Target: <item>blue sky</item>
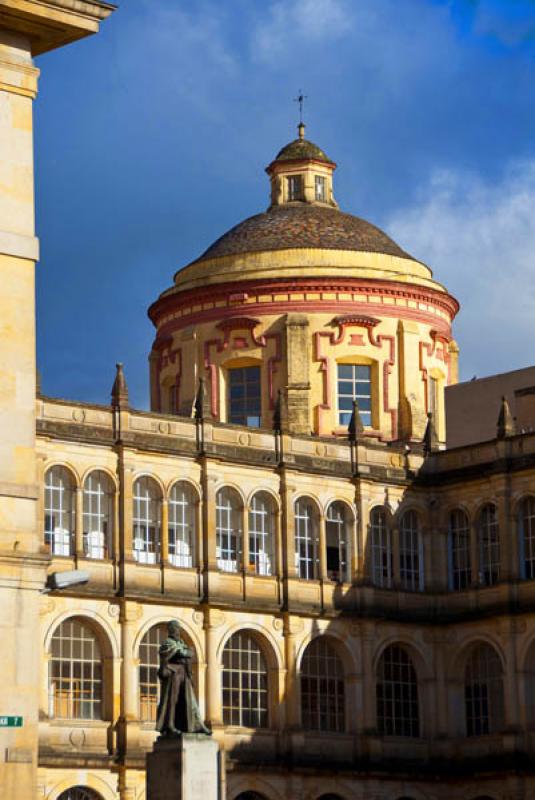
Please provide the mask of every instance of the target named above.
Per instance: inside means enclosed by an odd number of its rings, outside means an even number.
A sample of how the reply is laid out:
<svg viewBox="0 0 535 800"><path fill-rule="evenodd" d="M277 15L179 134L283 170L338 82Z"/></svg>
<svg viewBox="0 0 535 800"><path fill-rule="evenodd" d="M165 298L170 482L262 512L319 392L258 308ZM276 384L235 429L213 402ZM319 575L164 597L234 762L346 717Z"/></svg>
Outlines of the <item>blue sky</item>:
<svg viewBox="0 0 535 800"><path fill-rule="evenodd" d="M37 226L43 255L37 270L38 358L44 393L92 402L108 402L116 360L124 361L133 405L148 407L148 355L154 333L145 309L172 281L172 275L236 222L268 207L268 182L263 170L281 146L295 137L297 90L305 89L307 134L338 163L334 188L341 208L382 226L408 251L431 266L436 276L463 304L454 329L461 348L461 375L464 379L535 364L535 0L129 0L125 0L96 36L37 59L42 72L35 117Z"/></svg>

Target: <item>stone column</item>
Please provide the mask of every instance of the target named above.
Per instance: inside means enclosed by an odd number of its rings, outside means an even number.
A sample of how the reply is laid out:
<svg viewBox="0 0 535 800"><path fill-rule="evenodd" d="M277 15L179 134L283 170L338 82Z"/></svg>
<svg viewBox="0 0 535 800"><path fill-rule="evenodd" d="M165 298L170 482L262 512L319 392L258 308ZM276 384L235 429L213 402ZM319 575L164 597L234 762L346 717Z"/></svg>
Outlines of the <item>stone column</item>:
<svg viewBox="0 0 535 800"><path fill-rule="evenodd" d="M74 11L58 0L2 0L0 18L0 342L0 552L0 591L2 606L1 638L3 651L12 655L0 661L0 685L10 688L3 696L1 714L23 717L23 727L0 729L0 797L34 798L37 791L39 680L41 654L39 620L40 591L44 585L49 561L42 548L41 527L37 519L38 485L37 481L35 440L36 418L35 264L39 256L34 226L33 103L36 96L39 71L34 65L32 57L69 43L99 29L99 22L111 13L113 7L89 0Z"/></svg>
<svg viewBox="0 0 535 800"><path fill-rule="evenodd" d="M217 570L216 545L216 493L215 486L217 482L217 476L210 474L210 463L207 458L203 457L201 466L202 470L201 474L202 492L202 532L203 554L204 559L202 565L205 576L205 593L208 588L208 572Z"/></svg>
<svg viewBox="0 0 535 800"><path fill-rule="evenodd" d="M169 512L167 499L162 499L161 510L161 526L160 549L160 560L163 567L169 563Z"/></svg>
<svg viewBox="0 0 535 800"><path fill-rule="evenodd" d="M328 581L327 560L326 535L326 520L323 511L320 510L318 522L319 527L317 544L318 550L317 556L318 558L318 577L323 581Z"/></svg>
<svg viewBox="0 0 535 800"><path fill-rule="evenodd" d="M392 579L393 587L397 589L401 588L400 565L400 544L399 527L393 526L391 530L392 558L393 562L392 567Z"/></svg>
<svg viewBox="0 0 535 800"><path fill-rule="evenodd" d="M358 477L355 481L356 540L356 549L353 549L351 562L352 576L361 581L370 576L365 573L370 572L369 567L366 563L366 549L367 545L366 541L369 524L369 510L368 505L363 495L363 488L362 483Z"/></svg>
<svg viewBox="0 0 535 800"><path fill-rule="evenodd" d="M297 671L296 654L296 636L303 631L303 621L299 618L294 618L289 614L285 612L283 620L284 648L286 673L285 678L285 714L287 731L290 732L300 729L300 710L298 701L300 692L299 692Z"/></svg>
<svg viewBox="0 0 535 800"><path fill-rule="evenodd" d="M311 430L310 388L310 343L309 320L306 315L296 314L288 314L286 318L285 331L285 341L287 372L288 376L287 388L285 429L292 433L309 435Z"/></svg>
<svg viewBox="0 0 535 800"><path fill-rule="evenodd" d="M77 486L75 490L75 509L74 542L74 553L77 558L84 558L83 533L83 491L81 487Z"/></svg>
<svg viewBox="0 0 535 800"><path fill-rule="evenodd" d="M222 726L221 677L221 672L218 661L217 651L225 619L223 612L205 605L204 612L205 646L206 660L206 677L205 681L206 691L206 719L209 725L214 729Z"/></svg>
<svg viewBox="0 0 535 800"><path fill-rule="evenodd" d="M121 446L119 456L120 496L119 521L120 519L120 540L121 560L125 562L133 561L133 475L134 463L129 460L128 455Z"/></svg>
<svg viewBox="0 0 535 800"><path fill-rule="evenodd" d="M121 713L119 731L120 746L126 753L130 749L135 749L135 736L132 742L133 723L137 726L139 718L138 666L139 660L134 652L134 644L139 622L142 615L142 608L138 603L130 601L122 601L120 621L121 627L121 648L122 658L121 681Z"/></svg>
<svg viewBox="0 0 535 800"><path fill-rule="evenodd" d="M285 468L282 468L280 474L280 490L282 518L281 536L282 552L282 563L279 568L282 576L285 581L297 577L297 570L295 562L295 521L293 496L295 491L295 486L288 481L290 477Z"/></svg>
<svg viewBox="0 0 535 800"><path fill-rule="evenodd" d="M248 509L244 506L242 510L242 523L241 527L242 531L241 536L241 554L239 554L239 558L241 561L241 567L245 576L250 572L249 555L249 528ZM245 589L245 582L244 587Z"/></svg>

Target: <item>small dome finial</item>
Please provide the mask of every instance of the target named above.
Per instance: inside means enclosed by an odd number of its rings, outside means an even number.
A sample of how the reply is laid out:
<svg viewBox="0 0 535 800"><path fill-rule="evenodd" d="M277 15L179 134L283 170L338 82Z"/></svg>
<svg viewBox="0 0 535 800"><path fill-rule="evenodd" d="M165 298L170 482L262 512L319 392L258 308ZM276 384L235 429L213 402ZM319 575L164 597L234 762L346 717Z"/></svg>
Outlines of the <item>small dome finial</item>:
<svg viewBox="0 0 535 800"><path fill-rule="evenodd" d="M300 140L303 140L305 135L305 124L301 121L298 126L298 135Z"/></svg>

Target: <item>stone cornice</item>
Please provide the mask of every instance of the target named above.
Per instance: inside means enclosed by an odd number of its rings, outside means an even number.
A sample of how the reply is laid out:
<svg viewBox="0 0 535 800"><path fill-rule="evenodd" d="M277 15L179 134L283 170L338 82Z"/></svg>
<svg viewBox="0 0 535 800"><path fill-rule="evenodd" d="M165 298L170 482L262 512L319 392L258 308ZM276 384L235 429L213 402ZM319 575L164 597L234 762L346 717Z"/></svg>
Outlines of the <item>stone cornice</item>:
<svg viewBox="0 0 535 800"><path fill-rule="evenodd" d="M100 22L104 20L115 10L116 6L99 0L0 0L0 29L11 31L25 37L30 41L32 55L39 55L77 40L91 34L98 32Z"/></svg>

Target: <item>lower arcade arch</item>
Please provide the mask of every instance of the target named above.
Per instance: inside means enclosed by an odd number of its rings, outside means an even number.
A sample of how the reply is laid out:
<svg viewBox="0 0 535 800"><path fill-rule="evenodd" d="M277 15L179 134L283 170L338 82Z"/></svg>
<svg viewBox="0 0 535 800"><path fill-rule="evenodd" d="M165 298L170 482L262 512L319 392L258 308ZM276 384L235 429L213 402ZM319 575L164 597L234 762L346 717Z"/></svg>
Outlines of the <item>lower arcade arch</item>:
<svg viewBox="0 0 535 800"><path fill-rule="evenodd" d="M242 792L233 799L235 800L267 800L265 796L255 791L246 791Z"/></svg>
<svg viewBox="0 0 535 800"><path fill-rule="evenodd" d="M103 800L102 795L90 788L85 786L75 786L65 790L58 796L57 800Z"/></svg>

